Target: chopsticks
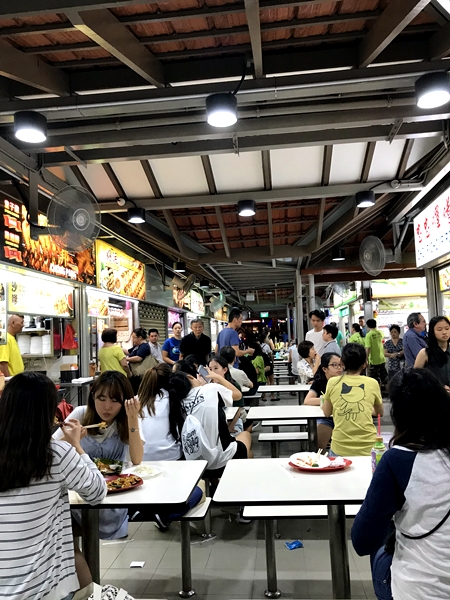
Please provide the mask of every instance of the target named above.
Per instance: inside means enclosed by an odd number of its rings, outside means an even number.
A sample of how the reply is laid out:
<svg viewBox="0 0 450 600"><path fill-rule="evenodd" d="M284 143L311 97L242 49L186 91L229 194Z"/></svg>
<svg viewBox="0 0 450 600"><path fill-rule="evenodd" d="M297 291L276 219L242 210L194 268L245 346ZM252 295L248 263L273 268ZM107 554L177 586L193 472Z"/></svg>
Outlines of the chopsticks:
<svg viewBox="0 0 450 600"><path fill-rule="evenodd" d="M104 429L107 427L106 422L102 422L98 424L87 425L89 426L84 426L85 429L96 428Z"/></svg>

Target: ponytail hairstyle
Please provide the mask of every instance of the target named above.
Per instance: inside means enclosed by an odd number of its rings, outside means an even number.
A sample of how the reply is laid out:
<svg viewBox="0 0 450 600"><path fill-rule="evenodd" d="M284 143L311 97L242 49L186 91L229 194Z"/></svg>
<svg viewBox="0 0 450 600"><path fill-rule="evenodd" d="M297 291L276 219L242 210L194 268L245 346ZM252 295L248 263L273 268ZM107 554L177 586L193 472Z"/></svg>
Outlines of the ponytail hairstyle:
<svg viewBox="0 0 450 600"><path fill-rule="evenodd" d="M169 404L169 414L170 432L173 438L178 442L181 438L181 431L185 420L185 416L182 403L192 389L191 383L186 373L179 369L170 375L168 382ZM178 361L178 364L185 361Z"/></svg>
<svg viewBox="0 0 450 600"><path fill-rule="evenodd" d="M147 407L150 416L155 416L155 401L157 395L162 395L162 390L168 388L169 377L172 371L170 366L166 363L159 363L158 365L146 371L143 377L138 390L138 397L141 405L141 409Z"/></svg>

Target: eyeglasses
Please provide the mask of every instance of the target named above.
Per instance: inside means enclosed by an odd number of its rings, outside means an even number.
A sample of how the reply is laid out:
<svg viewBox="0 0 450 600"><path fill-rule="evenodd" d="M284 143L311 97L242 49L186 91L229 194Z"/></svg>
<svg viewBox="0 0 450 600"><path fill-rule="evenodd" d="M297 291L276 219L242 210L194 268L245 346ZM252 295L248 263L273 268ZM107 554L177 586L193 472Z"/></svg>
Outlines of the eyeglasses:
<svg viewBox="0 0 450 600"><path fill-rule="evenodd" d="M329 363L329 367L332 367L336 369L342 369L342 365L341 365L337 363Z"/></svg>

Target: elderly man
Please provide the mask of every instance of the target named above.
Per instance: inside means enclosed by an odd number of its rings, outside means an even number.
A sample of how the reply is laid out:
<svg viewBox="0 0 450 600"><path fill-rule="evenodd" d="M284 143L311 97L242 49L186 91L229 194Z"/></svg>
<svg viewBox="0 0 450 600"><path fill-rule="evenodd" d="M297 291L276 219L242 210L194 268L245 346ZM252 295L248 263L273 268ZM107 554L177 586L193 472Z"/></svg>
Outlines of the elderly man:
<svg viewBox="0 0 450 600"><path fill-rule="evenodd" d="M16 335L20 333L24 326L24 317L21 315L10 315L8 322L7 337L7 344L0 346L0 369L5 376L13 376L24 371L24 366L16 338Z"/></svg>
<svg viewBox="0 0 450 600"><path fill-rule="evenodd" d="M192 320L190 325L191 329L191 333L183 337L180 344L180 359L182 359L189 355L194 355L198 365L207 365L207 356L212 352L212 345L211 338L207 336L203 333L204 327L202 320L197 318Z"/></svg>
<svg viewBox="0 0 450 600"><path fill-rule="evenodd" d="M427 347L427 342L425 337L426 325L426 321L421 313L417 312L412 312L407 318L407 324L408 328L403 337L403 349L407 367L413 367L417 356L420 350Z"/></svg>

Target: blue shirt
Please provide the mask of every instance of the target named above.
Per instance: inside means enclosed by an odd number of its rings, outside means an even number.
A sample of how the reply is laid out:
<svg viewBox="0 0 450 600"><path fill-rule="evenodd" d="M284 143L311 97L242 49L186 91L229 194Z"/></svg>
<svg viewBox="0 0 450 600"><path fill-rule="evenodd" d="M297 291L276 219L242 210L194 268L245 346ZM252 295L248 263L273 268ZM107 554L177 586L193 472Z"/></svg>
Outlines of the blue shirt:
<svg viewBox="0 0 450 600"><path fill-rule="evenodd" d="M237 331L229 327L225 327L219 334L217 338L218 351L219 353L222 348L226 346L239 346L240 341ZM239 361L237 357L233 366L236 368L239 368Z"/></svg>
<svg viewBox="0 0 450 600"><path fill-rule="evenodd" d="M162 350L168 352L168 358L175 362L179 360L180 350L181 339L177 340L174 336L166 340L162 346Z"/></svg>
<svg viewBox="0 0 450 600"><path fill-rule="evenodd" d="M411 328L406 331L403 337L403 349L407 367L413 367L417 356L420 350L427 347L427 342L425 338L420 334Z"/></svg>

